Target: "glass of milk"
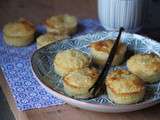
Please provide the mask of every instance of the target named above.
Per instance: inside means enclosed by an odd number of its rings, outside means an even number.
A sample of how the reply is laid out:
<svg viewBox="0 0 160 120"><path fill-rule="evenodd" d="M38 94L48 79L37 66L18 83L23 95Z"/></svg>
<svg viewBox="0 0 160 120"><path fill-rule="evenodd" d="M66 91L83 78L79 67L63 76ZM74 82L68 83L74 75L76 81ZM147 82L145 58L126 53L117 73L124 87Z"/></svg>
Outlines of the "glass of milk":
<svg viewBox="0 0 160 120"><path fill-rule="evenodd" d="M146 0L98 0L98 13L100 21L103 26L106 30L114 31L120 29L118 28L123 27L129 32L135 32L139 31L142 27L143 23L144 5L145 4L144 1Z"/></svg>

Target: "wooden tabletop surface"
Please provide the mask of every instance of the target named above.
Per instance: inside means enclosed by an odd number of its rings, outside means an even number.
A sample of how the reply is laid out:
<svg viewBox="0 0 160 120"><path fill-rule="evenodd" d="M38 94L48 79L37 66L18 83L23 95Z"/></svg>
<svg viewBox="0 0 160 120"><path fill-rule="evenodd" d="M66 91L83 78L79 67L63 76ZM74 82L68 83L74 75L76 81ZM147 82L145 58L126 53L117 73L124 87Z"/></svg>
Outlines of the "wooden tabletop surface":
<svg viewBox="0 0 160 120"><path fill-rule="evenodd" d="M97 1L95 0L34 0L30 1L24 0L1 0L0 3L0 29L2 29L3 25L10 21L16 20L20 17L24 17L29 19L35 23L36 24L40 23L43 20L47 17L52 15L63 14L67 13L70 14L74 15L81 19L86 18L97 18ZM126 113L110 114L112 113L101 113L88 111L73 107L66 104L64 105L58 106L54 106L46 108L36 109L24 111L19 111L16 107L14 99L11 93L7 83L2 73L2 71L0 71L0 84L6 97L10 107L16 119L17 120L159 120L160 118L160 104L157 105L146 109L134 112ZM145 31L141 31L141 34L154 38L158 40L160 38L160 34L159 31L152 30L148 31L149 30L143 30Z"/></svg>

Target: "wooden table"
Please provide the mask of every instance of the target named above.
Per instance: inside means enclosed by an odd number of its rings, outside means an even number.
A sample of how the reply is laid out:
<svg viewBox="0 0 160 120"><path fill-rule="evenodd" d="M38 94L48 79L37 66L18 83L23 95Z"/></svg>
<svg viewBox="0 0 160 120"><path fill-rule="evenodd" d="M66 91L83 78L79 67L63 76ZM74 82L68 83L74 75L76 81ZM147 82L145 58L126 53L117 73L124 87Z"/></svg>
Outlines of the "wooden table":
<svg viewBox="0 0 160 120"><path fill-rule="evenodd" d="M10 90L2 73L2 71L0 71L0 84L9 104L10 107L16 119L17 120L159 120L160 118L160 104L157 105L150 108L134 112L126 113L110 114L112 113L101 113L88 111L79 109L79 108L72 107L66 104L65 105L48 107L49 108L36 109L24 111L19 111L16 107L14 99L12 95L11 94ZM69 13L74 15L80 18L97 18L97 9L96 0L34 0L30 1L20 0L13 0L15 1L9 0L1 0L0 5L0 18L1 16L0 29L6 23L12 20L14 20L22 16L24 16L30 19L35 23L38 23L43 19L48 16L58 14ZM140 33L146 35L147 35L158 40L160 37L159 31L155 30L144 30Z"/></svg>
<svg viewBox="0 0 160 120"><path fill-rule="evenodd" d="M0 84L6 97L10 107L16 119L17 120L159 120L160 116L160 104L157 105L146 109L134 112L126 113L110 114L112 113L101 113L83 110L67 105L67 104L59 106L54 106L46 108L36 109L24 111L19 111L16 107L14 99L6 82L6 81L1 73L0 78ZM1 70L0 72L2 73Z"/></svg>

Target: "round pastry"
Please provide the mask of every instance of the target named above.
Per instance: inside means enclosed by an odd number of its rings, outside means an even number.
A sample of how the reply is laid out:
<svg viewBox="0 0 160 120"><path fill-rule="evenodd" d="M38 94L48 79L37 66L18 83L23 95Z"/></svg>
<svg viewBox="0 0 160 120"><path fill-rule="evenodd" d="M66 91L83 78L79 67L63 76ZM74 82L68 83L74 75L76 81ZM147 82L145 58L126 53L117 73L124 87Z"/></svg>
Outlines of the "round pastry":
<svg viewBox="0 0 160 120"><path fill-rule="evenodd" d="M69 73L70 72L83 68L87 66L89 66L91 60L88 55L80 51L73 49L69 49L58 53L55 57L54 61L53 65L54 63L54 68L57 74L60 74L58 75L63 76Z"/></svg>
<svg viewBox="0 0 160 120"><path fill-rule="evenodd" d="M48 32L52 32L56 34L65 34L69 35L75 32L77 28L77 22L78 24L76 17L68 15L61 15L57 16L53 16L45 20L45 24L47 31Z"/></svg>
<svg viewBox="0 0 160 120"><path fill-rule="evenodd" d="M54 42L64 39L69 37L69 36L65 34L63 35L59 35L55 34L57 35L51 33L48 33L41 35L36 39L37 47L38 48L40 48Z"/></svg>
<svg viewBox="0 0 160 120"><path fill-rule="evenodd" d="M15 46L25 46L31 43L34 39L35 29L33 25L28 21L24 19L20 19L20 20L15 22L11 22L5 25L3 29L3 36L5 41L8 45Z"/></svg>
<svg viewBox="0 0 160 120"><path fill-rule="evenodd" d="M91 54L94 62L99 65L103 66L105 64L108 57L111 49L114 43L114 41L112 40L105 40L103 41L99 41L91 44L90 46L91 50ZM123 43L119 43L116 54L113 60L112 65L118 65L122 63L127 49L127 46Z"/></svg>
<svg viewBox="0 0 160 120"><path fill-rule="evenodd" d="M135 74L139 77L146 82L151 83L156 82L160 80L160 57L156 56L158 55L148 54L137 54L133 56L127 61L127 66L129 70L130 71Z"/></svg>
<svg viewBox="0 0 160 120"><path fill-rule="evenodd" d="M126 70L115 70L108 75L105 83L107 88L108 98L109 96L110 100L118 104L129 104L136 103L142 100L144 96L145 92L145 87L143 81L135 75Z"/></svg>
<svg viewBox="0 0 160 120"><path fill-rule="evenodd" d="M74 71L65 76L63 82L65 92L70 96L72 96L76 98L86 98L90 97L89 88L91 88L96 81L98 77L98 73L96 69L94 68L85 68L83 69L79 69L81 70Z"/></svg>

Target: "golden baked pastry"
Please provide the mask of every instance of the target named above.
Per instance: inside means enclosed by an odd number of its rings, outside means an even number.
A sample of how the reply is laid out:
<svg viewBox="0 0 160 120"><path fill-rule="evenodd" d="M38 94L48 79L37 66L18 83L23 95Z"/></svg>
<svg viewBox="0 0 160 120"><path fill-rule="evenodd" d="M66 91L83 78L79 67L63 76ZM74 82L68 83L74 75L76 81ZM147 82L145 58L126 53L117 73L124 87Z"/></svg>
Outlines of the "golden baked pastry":
<svg viewBox="0 0 160 120"><path fill-rule="evenodd" d="M25 46L31 43L34 39L35 29L33 25L29 21L24 19L20 19L20 20L15 22L11 22L5 25L3 29L3 36L5 41L8 45L17 46Z"/></svg>
<svg viewBox="0 0 160 120"><path fill-rule="evenodd" d="M113 45L114 41L112 40L103 40L105 41L101 41L95 42L90 45L91 53L93 60L96 64L104 66L103 65L105 64L108 57L111 49ZM127 49L127 46L123 43L119 43L118 48L118 49L112 63L114 65L118 65L122 63Z"/></svg>
<svg viewBox="0 0 160 120"><path fill-rule="evenodd" d="M91 60L90 59L88 55L82 52L75 49L69 49L58 53L55 57L55 58L53 62L55 71L56 71L56 73L62 76L63 76L69 73L70 72L80 69L85 68L83 67L89 66Z"/></svg>
<svg viewBox="0 0 160 120"><path fill-rule="evenodd" d="M60 15L56 16L53 16L45 20L45 24L47 31L47 32L51 32L57 34L65 34L69 35L75 32L77 28L77 22L78 24L76 17L68 15Z"/></svg>
<svg viewBox="0 0 160 120"><path fill-rule="evenodd" d="M142 100L144 96L145 92L145 87L143 81L135 75L126 70L116 70L112 72L107 76L107 78L105 83L107 87L107 89L108 97L114 102L118 104L129 104L136 103Z"/></svg>
<svg viewBox="0 0 160 120"><path fill-rule="evenodd" d="M91 86L95 83L98 77L98 71L94 68L86 68L82 69L79 70L75 71L74 71L65 76L63 81L64 87L65 92L70 96L72 96L76 98L86 98L90 97L90 93L88 91Z"/></svg>
<svg viewBox="0 0 160 120"><path fill-rule="evenodd" d="M158 55L148 54L137 54L133 56L127 61L127 66L129 70L130 71L135 74L139 77L146 82L151 83L156 82L160 80L160 57L156 56Z"/></svg>
<svg viewBox="0 0 160 120"><path fill-rule="evenodd" d="M41 35L36 39L37 47L38 49L51 43L64 39L69 37L69 36L65 34L63 35L57 35L56 33L56 35L52 33L46 33L42 35Z"/></svg>

